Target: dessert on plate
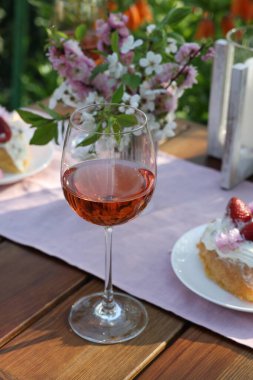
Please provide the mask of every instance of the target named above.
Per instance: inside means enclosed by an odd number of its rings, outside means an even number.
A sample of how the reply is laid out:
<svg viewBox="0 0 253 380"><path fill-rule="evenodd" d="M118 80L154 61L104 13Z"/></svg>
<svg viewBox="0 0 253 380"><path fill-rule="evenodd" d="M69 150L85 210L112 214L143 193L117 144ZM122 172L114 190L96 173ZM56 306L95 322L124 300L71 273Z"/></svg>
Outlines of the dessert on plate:
<svg viewBox="0 0 253 380"><path fill-rule="evenodd" d="M203 264L206 275L220 286L241 299L253 302L253 225L252 204L247 204L238 198L234 197L230 199L226 209L225 214L222 218L218 218L208 224L197 246L199 250L199 256Z"/></svg>
<svg viewBox="0 0 253 380"><path fill-rule="evenodd" d="M0 168L3 172L16 173L21 173L25 171L29 164L29 142L25 132L28 126L23 122L21 120L16 112L9 113L2 107L0 107Z"/></svg>

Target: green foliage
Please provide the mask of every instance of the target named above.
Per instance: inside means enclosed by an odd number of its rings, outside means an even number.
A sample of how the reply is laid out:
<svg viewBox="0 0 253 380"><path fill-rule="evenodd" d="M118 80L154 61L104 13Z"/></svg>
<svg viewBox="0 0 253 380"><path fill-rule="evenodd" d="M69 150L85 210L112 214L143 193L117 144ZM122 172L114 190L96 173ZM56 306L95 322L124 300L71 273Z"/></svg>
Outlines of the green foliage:
<svg viewBox="0 0 253 380"><path fill-rule="evenodd" d="M96 129L95 133L94 133L90 135L77 145L78 147L83 146L88 146L94 144L100 137L101 132L102 134L102 123L99 123Z"/></svg>
<svg viewBox="0 0 253 380"><path fill-rule="evenodd" d="M24 106L47 97L51 94L57 85L57 75L52 71L45 54L44 47L47 36L45 29L50 24L52 13L52 0L28 0L28 12L26 16L27 24L26 29L26 33L22 38L22 51L25 59L20 58L20 70L19 76L21 84L21 92L20 105ZM0 45L3 40L2 50L0 49L1 74L0 79L0 104L9 109L13 108L11 101L11 94L18 90L14 86L14 76L13 69L14 65L9 63L13 62L14 52L14 42L17 37L17 33L21 33L13 28L15 15L14 1L5 0L1 0L0 11L0 18L2 14L0 29Z"/></svg>
<svg viewBox="0 0 253 380"><path fill-rule="evenodd" d="M139 75L135 74L130 74L126 73L122 78L122 82L131 89L133 90L137 89L140 84L141 80L141 77Z"/></svg>
<svg viewBox="0 0 253 380"><path fill-rule="evenodd" d="M52 35L54 31L51 26L55 21L54 0L26 0L28 4L27 24L27 32L23 42L25 57L20 74L22 89L20 105L24 106L49 97L59 84L56 73L52 71L44 50L47 37L46 28ZM222 17L228 13L230 6L231 0L148 0L154 12L154 23L160 23L161 28L154 33L152 47L153 51L161 53L164 49L165 40L163 34L163 29L169 30L170 36L182 43L183 38L189 42L195 40L195 35L198 24L203 16L204 12L208 12L215 25L216 38L223 37L220 26ZM14 90L12 81L13 74L11 62L13 57L13 44L15 37L13 30L14 10L13 1L7 0L1 0L0 11L0 57L1 65L0 88L0 104L11 109L11 94ZM191 89L186 91L184 95L180 100L179 116L205 123L207 122L207 115L211 73L211 64L204 63L199 60L196 64L198 71L198 84ZM75 36L78 40L82 39L88 29L81 19L83 15L80 11L84 0L68 0L68 7L74 11L69 13L69 22L82 23L75 30ZM138 75L125 75L122 79L124 85L134 90L140 85ZM132 4L134 0L117 0L120 10L125 10ZM111 42L113 51L118 53L118 37L115 33ZM93 72L94 77L99 73L107 69L103 64L96 67ZM140 47L138 59L143 55ZM141 37L141 31L137 31L136 35ZM101 9L105 1L101 0ZM61 38L62 34L54 37Z"/></svg>
<svg viewBox="0 0 253 380"><path fill-rule="evenodd" d="M58 144L58 122L64 123L69 118L69 114L64 116L48 108L47 106L41 105L42 109L48 113L48 116L43 116L36 113L21 109L17 111L22 119L35 130L30 142L33 145L44 145L53 140ZM121 133L124 128L132 127L138 125L138 121L135 115L121 114L121 113L112 115L110 108L104 108L96 117L95 121L97 125L95 131L82 140L77 146L89 146L93 144L101 137L103 133L109 133L113 132L116 142L120 145L121 137ZM116 100L120 101L122 97L124 89L122 84L115 92L114 95Z"/></svg>
<svg viewBox="0 0 253 380"><path fill-rule="evenodd" d="M75 30L74 35L75 33L75 37L78 41L82 41L84 38L87 31L87 26L83 24L80 25L79 24Z"/></svg>
<svg viewBox="0 0 253 380"><path fill-rule="evenodd" d="M113 34L112 32L111 41L112 51L118 55L119 57L119 36L117 31L116 30Z"/></svg>
<svg viewBox="0 0 253 380"><path fill-rule="evenodd" d="M69 118L69 113L64 116L42 104L40 104L42 109L47 112L48 116L43 116L36 113L21 109L17 110L20 116L26 123L30 125L31 128L35 129L34 133L30 141L30 144L35 145L44 145L48 143L53 140L58 144L58 122L63 122Z"/></svg>
<svg viewBox="0 0 253 380"><path fill-rule="evenodd" d="M162 22L164 17L168 19L166 26L168 29L173 28L173 31L170 32L170 36L182 43L182 39L188 42L195 42L195 35L198 24L203 14L204 10L208 11L210 6L213 10L213 1L201 0L183 0L185 1L170 0L166 1L162 0L149 0L149 2L152 6L156 22ZM178 117L184 118L206 124L208 117L208 107L210 88L212 62L203 62L197 59L193 62L198 71L198 77L197 75L198 84L192 88L187 90L179 100ZM224 9L229 10L228 4L230 0L215 0L216 3L219 3L218 9L223 11L215 11L215 17L221 19ZM182 13L182 18L180 22L175 22L176 18L181 16L181 12L176 9L181 6L184 5L185 9ZM219 28L219 33L216 38L222 38L221 33ZM173 21L173 14L177 15ZM195 11L193 12L192 6L195 7Z"/></svg>
<svg viewBox="0 0 253 380"><path fill-rule="evenodd" d="M124 92L124 86L122 83L115 91L113 95L112 96L111 102L114 103L120 103L122 99Z"/></svg>
<svg viewBox="0 0 253 380"><path fill-rule="evenodd" d="M107 70L109 66L108 63L105 63L98 65L92 70L91 79L91 80L95 79L95 78L98 74L102 73Z"/></svg>
<svg viewBox="0 0 253 380"><path fill-rule="evenodd" d="M191 8L181 7L179 8L172 8L163 19L161 23L161 24L164 28L166 25L174 26L184 19L187 16L191 13Z"/></svg>

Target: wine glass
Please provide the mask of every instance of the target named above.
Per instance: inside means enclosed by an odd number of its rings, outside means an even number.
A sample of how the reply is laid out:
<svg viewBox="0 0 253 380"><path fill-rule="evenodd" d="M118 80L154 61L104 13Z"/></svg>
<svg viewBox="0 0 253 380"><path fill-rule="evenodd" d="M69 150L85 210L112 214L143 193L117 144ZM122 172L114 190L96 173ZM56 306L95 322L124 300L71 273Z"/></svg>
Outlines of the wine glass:
<svg viewBox="0 0 253 380"><path fill-rule="evenodd" d="M69 317L69 323L74 332L83 338L93 342L106 344L126 341L139 335L144 329L148 320L147 312L142 304L134 298L125 294L113 292L112 285L112 227L125 223L134 218L144 209L150 200L155 187L156 177L156 155L151 135L148 129L146 115L141 111L135 108L121 104L96 104L77 109L71 116L64 143L61 167L61 182L65 198L73 210L82 218L89 222L104 227L105 235L105 283L104 292L92 294L82 298L73 305Z"/></svg>

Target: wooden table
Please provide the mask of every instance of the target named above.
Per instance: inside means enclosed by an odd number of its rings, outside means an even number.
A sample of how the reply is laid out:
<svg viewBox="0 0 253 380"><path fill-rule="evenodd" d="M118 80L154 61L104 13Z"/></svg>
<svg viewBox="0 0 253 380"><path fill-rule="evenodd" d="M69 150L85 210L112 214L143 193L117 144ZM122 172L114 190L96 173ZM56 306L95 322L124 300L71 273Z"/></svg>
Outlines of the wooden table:
<svg viewBox="0 0 253 380"><path fill-rule="evenodd" d="M249 349L151 305L146 303L150 319L149 325L139 337L123 344L101 346L84 341L73 333L68 325L67 318L71 305L81 296L103 288L103 283L90 275L35 250L14 243L2 237L0 244L0 347L0 379L17 380L77 379L116 380L137 378L142 380L149 379L197 380L202 379L253 379L253 352ZM169 153L200 164L219 168L219 161L206 158L206 129L200 126L184 123L178 136L160 147Z"/></svg>

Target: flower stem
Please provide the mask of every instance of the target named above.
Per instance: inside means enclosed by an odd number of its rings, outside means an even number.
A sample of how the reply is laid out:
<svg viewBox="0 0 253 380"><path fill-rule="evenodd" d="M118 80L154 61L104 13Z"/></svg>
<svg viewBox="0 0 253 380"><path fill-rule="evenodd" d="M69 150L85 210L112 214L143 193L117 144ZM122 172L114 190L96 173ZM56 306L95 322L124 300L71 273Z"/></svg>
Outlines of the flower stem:
<svg viewBox="0 0 253 380"><path fill-rule="evenodd" d="M185 69L198 54L204 49L205 45L203 44L199 49L189 56L188 60L186 62L174 76L174 77L171 78L170 81L166 87L166 89L170 87L173 82L174 81L183 73Z"/></svg>

